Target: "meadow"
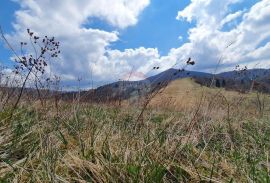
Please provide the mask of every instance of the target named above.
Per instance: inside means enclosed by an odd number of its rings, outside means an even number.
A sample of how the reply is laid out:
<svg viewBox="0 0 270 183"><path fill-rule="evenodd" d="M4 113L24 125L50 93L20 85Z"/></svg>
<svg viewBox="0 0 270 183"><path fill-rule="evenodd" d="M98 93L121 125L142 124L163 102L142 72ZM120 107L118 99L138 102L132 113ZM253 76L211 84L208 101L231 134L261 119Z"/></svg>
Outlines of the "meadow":
<svg viewBox="0 0 270 183"><path fill-rule="evenodd" d="M103 103L87 102L81 101L79 96L74 97L73 101L57 100L53 98L46 99L42 103L38 100L27 100L24 96L14 111L12 107L7 107L0 111L0 182L119 182L270 182L270 163L269 159L270 151L270 95L254 91L245 94L220 88L200 86L190 78L173 81L163 88L152 97L147 96L140 98L135 97L118 102Z"/></svg>
<svg viewBox="0 0 270 183"><path fill-rule="evenodd" d="M270 96L267 88L268 84L267 71L263 70L247 71L246 66L243 70L237 66L237 71L227 75L246 78L249 74L252 79L235 81L234 77L226 81L230 88L224 88L226 82L224 79L218 82L214 75L193 72L194 76L200 76L200 83L192 77L183 79L184 75L191 73L185 70L187 66L192 66L196 63L190 57L182 68L157 75L148 86L143 81L136 84L126 81L129 86L122 90L125 86L118 83L87 91L80 90L70 93L61 90L60 77L48 77L47 68L48 62L57 58L60 54L60 43L53 37L40 37L27 28L29 42L20 42L21 54L16 52L0 29L2 39L14 55L14 70L10 73L5 73L6 69L0 67L0 182L82 182L188 182L270 182L270 165L269 161L270 143ZM264 81L263 86L254 75L260 74ZM32 49L35 54L22 54ZM207 81L212 83L208 86L202 84ZM128 95L137 90L137 94ZM114 91L119 94L113 96ZM155 71L160 68L154 67Z"/></svg>

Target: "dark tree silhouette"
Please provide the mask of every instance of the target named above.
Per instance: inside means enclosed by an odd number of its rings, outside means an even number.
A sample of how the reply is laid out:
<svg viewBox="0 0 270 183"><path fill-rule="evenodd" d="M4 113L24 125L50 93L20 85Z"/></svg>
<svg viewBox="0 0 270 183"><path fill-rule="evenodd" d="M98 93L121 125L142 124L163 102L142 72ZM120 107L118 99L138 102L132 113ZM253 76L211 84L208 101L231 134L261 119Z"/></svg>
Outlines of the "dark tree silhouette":
<svg viewBox="0 0 270 183"><path fill-rule="evenodd" d="M226 82L223 78L222 83L222 87L225 87L226 86Z"/></svg>
<svg viewBox="0 0 270 183"><path fill-rule="evenodd" d="M220 80L218 78L216 81L216 87L220 88L221 87Z"/></svg>

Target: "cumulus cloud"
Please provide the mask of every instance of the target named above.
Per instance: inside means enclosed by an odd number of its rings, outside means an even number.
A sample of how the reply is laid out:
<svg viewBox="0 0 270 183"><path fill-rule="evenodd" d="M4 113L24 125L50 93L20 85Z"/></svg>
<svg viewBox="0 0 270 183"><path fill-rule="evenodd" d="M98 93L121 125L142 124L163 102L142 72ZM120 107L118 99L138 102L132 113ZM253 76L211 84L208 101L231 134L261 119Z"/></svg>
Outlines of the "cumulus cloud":
<svg viewBox="0 0 270 183"><path fill-rule="evenodd" d="M85 26L93 17L107 22L117 29L123 29L129 26L133 26L137 23L139 14L149 5L150 0L98 0L82 0L78 1L74 0L69 0L65 1L59 0L15 0L22 7L15 12L16 20L13 24L16 31L11 34L7 35L8 39L13 43L26 39L26 29L29 28L41 36L47 35L56 37L61 43L61 49L62 53L61 57L58 61L51 64L49 70L56 74L61 75L62 79L68 81L75 80L79 77L89 80L90 76L94 80L99 81L103 80L112 81L120 76L120 73L125 72L130 68L129 63L123 59L119 61L113 56L106 56L114 52L107 48L114 42L118 40L118 31L110 32L98 29L86 28ZM111 77L113 72L116 72L115 77ZM109 57L116 59L112 61Z"/></svg>
<svg viewBox="0 0 270 183"><path fill-rule="evenodd" d="M21 23L29 23L37 25L35 26L40 26L39 20L43 20L42 24L49 25L53 25L57 24L65 27L74 28L75 25L80 26L88 20L88 18L97 17L103 19L111 24L116 27L125 28L131 25L135 25L138 20L138 16L145 7L149 5L150 0L99 0L100 1L92 0L82 0L78 1L74 0L68 0L64 1L60 0L14 0L20 3L22 9L16 12L18 21Z"/></svg>
<svg viewBox="0 0 270 183"><path fill-rule="evenodd" d="M221 21L226 13L228 12L229 6L231 4L237 3L241 1L242 0L221 0L217 1L213 0L191 0L191 3L183 10L178 12L177 18L178 20L183 19L184 19L190 22L194 19L199 25L207 23L208 25L215 26L217 25L219 21Z"/></svg>
<svg viewBox="0 0 270 183"><path fill-rule="evenodd" d="M220 25L221 27L225 25L227 23L231 22L239 17L243 15L244 11L238 11L234 13L232 13L228 15L222 20Z"/></svg>
<svg viewBox="0 0 270 183"><path fill-rule="evenodd" d="M251 9L246 11L242 10L235 12L231 12L229 7L233 4L242 2L238 0L223 0L219 1L211 0L193 0L186 8L178 13L177 19L184 21L195 21L197 25L189 30L189 42L185 44L181 47L173 50L174 54L182 56L185 55L189 55L195 58L198 62L195 69L210 71L218 64L221 58L221 70L224 69L233 68L237 64L243 64L249 66L250 68L259 65L265 67L269 66L270 60L268 52L266 51L268 46L267 41L270 37L270 1L266 0L263 0L255 4ZM239 17L243 17L239 24L229 30L225 31L223 27L225 24L234 20ZM266 41L265 45L261 44Z"/></svg>

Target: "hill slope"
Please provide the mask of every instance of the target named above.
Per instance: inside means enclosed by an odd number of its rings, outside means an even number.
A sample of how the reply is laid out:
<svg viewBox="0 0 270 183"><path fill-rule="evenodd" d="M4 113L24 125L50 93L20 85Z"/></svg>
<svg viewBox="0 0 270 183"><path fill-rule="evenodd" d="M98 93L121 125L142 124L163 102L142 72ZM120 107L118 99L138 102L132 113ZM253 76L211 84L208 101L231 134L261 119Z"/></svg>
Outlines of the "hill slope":
<svg viewBox="0 0 270 183"><path fill-rule="evenodd" d="M160 88L175 80L186 78L192 78L198 83L205 86L215 86L218 84L216 82L220 83L220 87L224 87L231 90L245 91L249 91L255 80L258 81L260 86L255 86L255 89L266 92L269 92L270 84L270 69L255 69L243 71L234 71L226 72L214 75L209 73L181 70L171 68L154 76L152 76L144 80L138 81L120 81L99 87L93 91L89 92L86 98L90 99L97 101L103 101L123 99L127 99L133 96L138 96L148 94L148 93Z"/></svg>
<svg viewBox="0 0 270 183"><path fill-rule="evenodd" d="M200 101L200 100L219 101L220 103L224 103L223 98L225 98L228 100L232 100L235 98L239 98L239 92L233 91L228 91L222 88L210 88L196 83L195 79L191 78L183 78L185 79L181 79L175 80L171 82L163 89L161 93L159 93L157 97L156 97L152 100L151 105L156 107L159 106L175 109L188 109L186 108L192 109L196 108L196 107ZM251 96L247 93L246 95L242 95L243 97L248 98Z"/></svg>

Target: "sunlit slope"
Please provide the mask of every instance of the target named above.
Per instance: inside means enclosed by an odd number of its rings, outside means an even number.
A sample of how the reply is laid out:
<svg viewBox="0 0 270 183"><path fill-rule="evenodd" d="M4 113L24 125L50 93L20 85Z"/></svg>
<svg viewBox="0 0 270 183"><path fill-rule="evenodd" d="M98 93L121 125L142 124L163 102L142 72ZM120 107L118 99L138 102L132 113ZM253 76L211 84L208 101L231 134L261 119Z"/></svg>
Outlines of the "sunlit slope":
<svg viewBox="0 0 270 183"><path fill-rule="evenodd" d="M247 106L253 105L251 100L255 98L254 94L242 94L238 92L234 91L228 91L222 88L212 88L206 87L196 83L193 79L189 78L180 79L173 81L166 87L155 97L152 99L151 106L154 107L166 108L180 110L195 110L198 106L204 109L213 108L217 111L221 109L225 112L226 108L231 107L229 108L244 106L243 109L249 112Z"/></svg>
<svg viewBox="0 0 270 183"><path fill-rule="evenodd" d="M180 79L173 81L167 86L153 99L151 104L154 105L158 105L161 107L174 107L181 108L185 105L186 106L193 106L196 102L196 100L200 97L200 93L201 94L207 90L210 90L205 87L201 86L193 81L193 80L189 78L184 78L186 79Z"/></svg>

